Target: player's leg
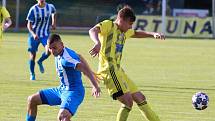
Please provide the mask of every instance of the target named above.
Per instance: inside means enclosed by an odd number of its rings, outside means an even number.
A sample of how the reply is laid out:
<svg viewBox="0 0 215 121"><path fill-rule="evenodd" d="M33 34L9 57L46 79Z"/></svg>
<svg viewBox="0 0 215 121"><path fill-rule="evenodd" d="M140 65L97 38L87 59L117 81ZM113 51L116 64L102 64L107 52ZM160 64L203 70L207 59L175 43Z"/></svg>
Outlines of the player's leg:
<svg viewBox="0 0 215 121"><path fill-rule="evenodd" d="M72 116L70 112L66 109L60 109L59 113L58 114L58 120L61 121L72 121L70 120Z"/></svg>
<svg viewBox="0 0 215 121"><path fill-rule="evenodd" d="M58 88L50 88L42 90L37 93L30 96L29 95L28 102L28 107L27 109L28 113L26 119L26 121L35 121L37 113L37 106L40 105L44 104L51 105L60 105L61 102L60 95Z"/></svg>
<svg viewBox="0 0 215 121"><path fill-rule="evenodd" d="M144 95L140 92L134 92L136 93L132 93L133 100L136 102L141 112L144 116L146 118L150 121L160 121L159 117L157 116L155 112L151 109L150 105L148 104Z"/></svg>
<svg viewBox="0 0 215 121"><path fill-rule="evenodd" d="M29 52L29 56L30 56L29 60L30 74L30 80L36 80L35 73L34 68L35 70L35 64L36 52Z"/></svg>
<svg viewBox="0 0 215 121"><path fill-rule="evenodd" d="M131 93L131 95L133 99L137 104L142 114L150 121L160 121L160 120L156 114L155 114L147 103L145 96L141 93L135 84L125 73L123 69L120 69L123 71L121 71L122 73L121 74L123 78L124 81L126 81L126 83Z"/></svg>
<svg viewBox="0 0 215 121"><path fill-rule="evenodd" d="M39 45L39 41L33 39L33 37L29 37L28 40L28 47L29 57L30 55L29 60L30 74L30 80L36 80L35 75L34 69L35 67L35 63L36 53Z"/></svg>
<svg viewBox="0 0 215 121"><path fill-rule="evenodd" d="M122 105L118 112L116 121L127 121L128 116L130 111L131 111L133 104L133 100L131 95L129 91L128 93L126 93L119 97L117 97L117 100L121 102L122 104Z"/></svg>
<svg viewBox="0 0 215 121"><path fill-rule="evenodd" d="M70 118L75 115L76 112L79 106L82 102L84 98L85 92L83 87L81 88L80 88L74 91L63 91L61 95L61 99L62 101L60 107L61 108L58 114L58 120L61 121L70 121Z"/></svg>
<svg viewBox="0 0 215 121"><path fill-rule="evenodd" d="M45 48L45 52L43 52L41 56L37 62L39 66L39 69L41 73L44 73L45 69L44 71L44 67L43 64L42 64L44 60L45 60L50 56L50 52L48 50L47 41L48 37L44 37L40 39L40 41Z"/></svg>
<svg viewBox="0 0 215 121"><path fill-rule="evenodd" d="M109 94L111 95L114 100L117 100L121 102L122 104L122 105L118 112L117 117L117 121L126 121L130 111L132 109L133 103L132 97L126 85L122 79L121 75L120 70L117 69L115 70L112 68L108 74L108 76L106 76L104 80L104 84L105 84L107 89L108 89Z"/></svg>
<svg viewBox="0 0 215 121"><path fill-rule="evenodd" d="M28 97L27 112L26 121L35 121L37 113L37 106L42 104L42 101L39 93L35 93L37 94L34 94Z"/></svg>
<svg viewBox="0 0 215 121"><path fill-rule="evenodd" d="M121 70L123 77L122 75L123 79L124 80L125 80L131 93L131 95L133 99L137 104L142 114L150 121L160 121L157 115L152 111L150 107L147 103L145 96L141 93L133 81L127 76L123 70L122 68L122 72Z"/></svg>

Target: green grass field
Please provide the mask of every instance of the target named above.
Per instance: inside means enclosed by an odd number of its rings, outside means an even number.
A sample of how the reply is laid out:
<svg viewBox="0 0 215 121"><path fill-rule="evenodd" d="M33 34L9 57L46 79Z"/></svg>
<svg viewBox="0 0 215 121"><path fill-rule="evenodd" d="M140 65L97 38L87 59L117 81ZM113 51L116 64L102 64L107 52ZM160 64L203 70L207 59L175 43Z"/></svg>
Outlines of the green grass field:
<svg viewBox="0 0 215 121"><path fill-rule="evenodd" d="M214 121L215 107L215 40L181 39L167 39L164 41L149 39L129 39L125 45L122 63L124 68L129 76L132 78L147 97L153 109L160 117L162 121ZM24 121L26 113L26 105L27 97L41 89L49 87L53 87L58 85L59 81L56 75L54 63L54 58L52 57L45 61L46 72L40 75L37 64L36 67L36 81L30 81L29 78L28 63L27 40L27 33L16 34L12 33L9 33L4 35L6 40L2 43L0 50L0 121ZM72 120L77 121L115 121L117 112L120 106L118 102L112 100L108 95L104 85L101 84L102 94L100 98L95 99L91 96L88 82L84 76L83 80L86 87L86 94L85 99L78 111ZM71 47L86 58L93 69L97 70L97 59L94 59L89 56L88 51L92 46L93 44L88 36L69 35L62 34L62 37L67 47ZM191 98L194 93L199 91L202 91L208 94L210 99L209 106L206 110L202 111L194 110L191 104ZM40 106L38 112L37 121L56 121L56 119L59 108L60 107ZM134 105L133 109L130 113L128 121L146 121L140 113L136 105ZM39 57L43 49L41 45L37 57Z"/></svg>

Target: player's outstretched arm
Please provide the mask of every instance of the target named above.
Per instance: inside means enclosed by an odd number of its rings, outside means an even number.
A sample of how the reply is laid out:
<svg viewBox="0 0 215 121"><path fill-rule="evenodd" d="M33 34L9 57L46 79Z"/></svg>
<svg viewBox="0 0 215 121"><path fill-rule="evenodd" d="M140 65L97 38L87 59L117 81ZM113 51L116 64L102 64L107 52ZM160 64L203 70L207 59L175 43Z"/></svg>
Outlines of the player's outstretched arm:
<svg viewBox="0 0 215 121"><path fill-rule="evenodd" d="M162 33L154 32L140 31L135 31L135 34L131 37L134 38L140 38L153 37L156 39L166 40L165 39L165 35Z"/></svg>
<svg viewBox="0 0 215 121"><path fill-rule="evenodd" d="M95 97L99 97L101 92L100 88L99 87L97 82L98 82L95 74L91 69L88 64L86 60L80 55L79 54L80 59L80 63L77 64L76 69L79 70L85 74L83 75L86 75L90 80L91 84L93 88L92 89L92 95Z"/></svg>
<svg viewBox="0 0 215 121"><path fill-rule="evenodd" d="M90 53L92 57L94 57L98 55L99 55L100 47L101 49L101 44L99 39L98 34L101 32L99 27L94 26L94 27L89 30L89 35L90 37L93 41L95 43L93 47L89 52Z"/></svg>

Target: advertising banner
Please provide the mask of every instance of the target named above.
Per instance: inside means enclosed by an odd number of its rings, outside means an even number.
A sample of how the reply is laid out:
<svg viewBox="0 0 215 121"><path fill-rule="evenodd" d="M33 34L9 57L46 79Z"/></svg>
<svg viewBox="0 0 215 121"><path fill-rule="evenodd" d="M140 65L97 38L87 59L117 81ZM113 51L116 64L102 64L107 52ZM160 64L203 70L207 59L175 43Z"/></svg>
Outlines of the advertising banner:
<svg viewBox="0 0 215 121"><path fill-rule="evenodd" d="M194 37L201 38L212 38L212 33L213 35L212 28L212 18L210 17L205 18L189 17L166 17L166 36L175 37L189 37L196 38ZM138 30L153 31L158 32L162 32L162 21L160 16L137 16L137 19L134 24L134 29Z"/></svg>

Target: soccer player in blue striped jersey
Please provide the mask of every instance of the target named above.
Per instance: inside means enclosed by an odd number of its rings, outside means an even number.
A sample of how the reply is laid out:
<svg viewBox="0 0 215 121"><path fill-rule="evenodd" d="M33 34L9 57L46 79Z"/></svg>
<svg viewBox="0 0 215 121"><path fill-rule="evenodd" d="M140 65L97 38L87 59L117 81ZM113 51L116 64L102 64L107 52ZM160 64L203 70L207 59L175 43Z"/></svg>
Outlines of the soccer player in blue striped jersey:
<svg viewBox="0 0 215 121"><path fill-rule="evenodd" d="M28 20L27 27L29 31L28 44L28 50L30 54L29 66L30 68L30 80L35 80L35 71L34 73L35 63L36 53L38 49L39 44L42 43L43 46L45 47L46 51L42 53L42 55L37 62L41 73L44 73L44 68L42 62L49 57L50 53L48 51L47 44L47 40L49 36L50 32L50 28L55 29L56 27L56 10L53 4L49 4L44 0L37 0L38 3L31 7L27 16L27 22Z"/></svg>
<svg viewBox="0 0 215 121"><path fill-rule="evenodd" d="M74 51L66 47L64 47L63 43L59 35L55 34L53 34L48 41L48 46L49 50L55 57L56 69L60 80L60 84L58 87L52 88L44 89L28 97L28 113L26 119L26 121L35 121L37 112L37 106L46 104L49 105L60 105L60 109L58 115L58 120L61 121L70 121L70 118L75 115L77 109L82 102L84 98L85 93L81 77L81 72L86 75L89 79L92 86L92 95L96 97L100 96L100 88L99 88L97 83L97 79L93 72L90 68L85 59Z"/></svg>

